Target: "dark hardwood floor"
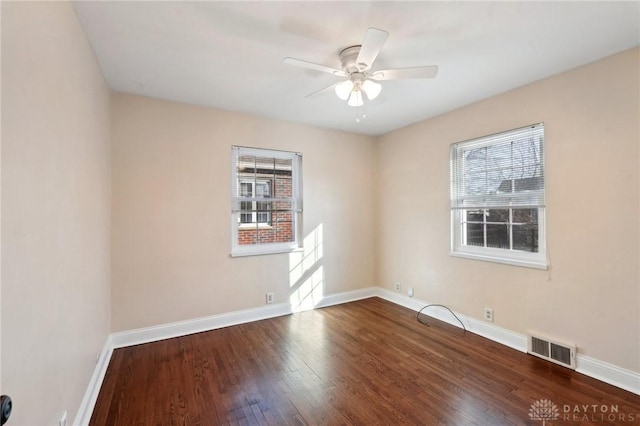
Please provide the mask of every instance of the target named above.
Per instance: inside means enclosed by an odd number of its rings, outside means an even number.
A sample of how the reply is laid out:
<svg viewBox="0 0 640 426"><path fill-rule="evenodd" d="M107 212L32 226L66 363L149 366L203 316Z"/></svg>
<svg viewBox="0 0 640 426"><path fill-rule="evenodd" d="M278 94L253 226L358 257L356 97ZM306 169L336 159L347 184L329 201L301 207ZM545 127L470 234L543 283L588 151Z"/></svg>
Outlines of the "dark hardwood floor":
<svg viewBox="0 0 640 426"><path fill-rule="evenodd" d="M640 425L640 397L570 370L519 352L434 319L427 326L417 321L415 312L378 298L372 298L347 304L121 349L114 351L91 421L92 425L347 425L401 424L422 425L543 425L544 418L546 425ZM534 403L540 410L531 418Z"/></svg>

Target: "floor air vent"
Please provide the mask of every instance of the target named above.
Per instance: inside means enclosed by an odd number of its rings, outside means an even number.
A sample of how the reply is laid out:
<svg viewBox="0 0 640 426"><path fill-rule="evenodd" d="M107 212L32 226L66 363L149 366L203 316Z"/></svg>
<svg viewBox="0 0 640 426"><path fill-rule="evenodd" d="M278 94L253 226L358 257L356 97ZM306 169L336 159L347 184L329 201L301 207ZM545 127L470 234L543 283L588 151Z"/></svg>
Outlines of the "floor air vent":
<svg viewBox="0 0 640 426"><path fill-rule="evenodd" d="M562 343L540 336L528 335L528 352L531 354L547 360L572 369L576 369L575 358L576 349L575 345L569 345Z"/></svg>

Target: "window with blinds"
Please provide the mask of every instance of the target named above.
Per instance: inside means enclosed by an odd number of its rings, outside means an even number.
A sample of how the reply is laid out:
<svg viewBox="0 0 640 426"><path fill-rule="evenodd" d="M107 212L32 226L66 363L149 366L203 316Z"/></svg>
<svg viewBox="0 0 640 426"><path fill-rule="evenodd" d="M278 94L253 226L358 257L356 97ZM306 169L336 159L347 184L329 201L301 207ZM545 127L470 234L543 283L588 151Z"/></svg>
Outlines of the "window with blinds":
<svg viewBox="0 0 640 426"><path fill-rule="evenodd" d="M290 152L233 146L232 154L232 256L237 256L287 252L299 247L302 206L301 175L301 154Z"/></svg>
<svg viewBox="0 0 640 426"><path fill-rule="evenodd" d="M450 147L451 193L451 219L452 227L451 255L545 269L547 265L544 226L545 192L544 173L544 124L537 124L454 144Z"/></svg>

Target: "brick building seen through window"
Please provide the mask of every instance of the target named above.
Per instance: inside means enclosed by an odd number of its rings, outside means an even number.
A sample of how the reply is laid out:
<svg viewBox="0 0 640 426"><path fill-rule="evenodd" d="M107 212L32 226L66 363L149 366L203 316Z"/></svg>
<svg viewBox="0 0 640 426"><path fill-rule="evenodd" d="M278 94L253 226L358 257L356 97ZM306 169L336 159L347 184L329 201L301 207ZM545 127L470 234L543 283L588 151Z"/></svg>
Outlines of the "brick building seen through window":
<svg viewBox="0 0 640 426"><path fill-rule="evenodd" d="M238 160L238 169L237 173L239 189L239 196L247 201L240 201L240 213L238 217L238 244L243 245L290 242L294 241L294 215L292 203L288 200L292 197L292 159L262 158L249 155L243 155Z"/></svg>

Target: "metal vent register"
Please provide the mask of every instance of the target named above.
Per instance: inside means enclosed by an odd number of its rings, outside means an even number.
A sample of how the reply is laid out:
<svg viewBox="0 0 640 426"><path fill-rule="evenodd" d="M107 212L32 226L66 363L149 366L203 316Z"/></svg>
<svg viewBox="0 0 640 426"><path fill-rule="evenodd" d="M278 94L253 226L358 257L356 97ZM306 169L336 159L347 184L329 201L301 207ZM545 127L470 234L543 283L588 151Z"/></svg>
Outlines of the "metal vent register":
<svg viewBox="0 0 640 426"><path fill-rule="evenodd" d="M555 363L572 369L576 369L576 359L575 355L576 351L576 346L555 341L538 335L536 336L530 334L528 337L528 353Z"/></svg>

